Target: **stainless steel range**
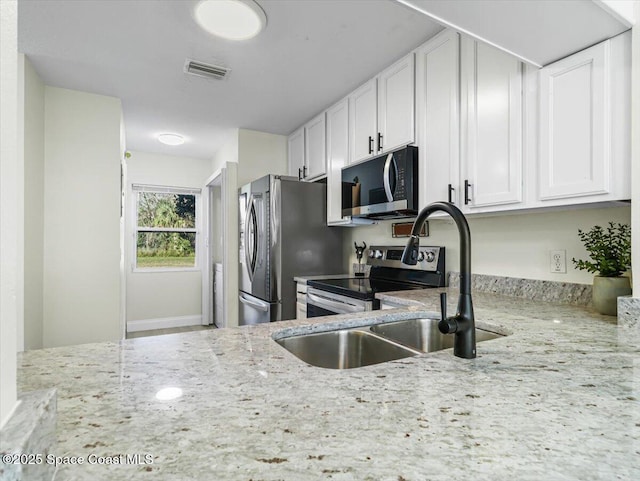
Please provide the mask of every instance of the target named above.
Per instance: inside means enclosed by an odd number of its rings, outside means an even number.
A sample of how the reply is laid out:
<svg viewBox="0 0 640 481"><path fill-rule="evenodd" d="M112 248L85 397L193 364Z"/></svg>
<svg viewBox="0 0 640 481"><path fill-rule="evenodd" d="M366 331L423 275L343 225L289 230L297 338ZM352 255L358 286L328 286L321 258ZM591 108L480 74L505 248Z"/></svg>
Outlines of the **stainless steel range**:
<svg viewBox="0 0 640 481"><path fill-rule="evenodd" d="M358 277L338 279L312 280L307 281L307 317L312 317L359 312L379 309L379 302L375 297L375 293L441 287L445 286L445 247L420 247L417 264L413 266L403 264L401 260L404 246L370 246L367 255L367 263L372 267L368 278Z"/></svg>

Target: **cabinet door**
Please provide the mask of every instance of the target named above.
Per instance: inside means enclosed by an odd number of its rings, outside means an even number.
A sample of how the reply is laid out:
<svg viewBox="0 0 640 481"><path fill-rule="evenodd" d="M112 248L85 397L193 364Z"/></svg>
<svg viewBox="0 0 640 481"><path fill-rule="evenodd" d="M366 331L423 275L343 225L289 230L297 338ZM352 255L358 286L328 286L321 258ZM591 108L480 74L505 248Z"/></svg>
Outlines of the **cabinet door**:
<svg viewBox="0 0 640 481"><path fill-rule="evenodd" d="M353 163L370 157L376 153L375 138L377 132L377 122L376 118L377 114L377 96L376 79L372 79L352 93L349 97L349 124L350 162Z"/></svg>
<svg viewBox="0 0 640 481"><path fill-rule="evenodd" d="M414 67L414 54L411 53L382 72L378 77L378 135L376 141L376 148L378 153L391 150L415 141L415 113L414 106L415 102L414 93L415 72Z"/></svg>
<svg viewBox="0 0 640 481"><path fill-rule="evenodd" d="M306 168L303 167L303 177L306 179L313 179L326 174L326 146L325 113L323 112L305 125L305 152Z"/></svg>
<svg viewBox="0 0 640 481"><path fill-rule="evenodd" d="M457 204L459 196L459 36L456 32L447 31L439 35L418 49L416 53L416 87L417 139L419 147L419 203L421 209L432 202L446 200Z"/></svg>
<svg viewBox="0 0 640 481"><path fill-rule="evenodd" d="M349 132L348 127L348 116L349 108L348 100L344 99L329 109L326 116L327 128L327 223L332 224L342 222L342 190L341 171L348 163L348 136Z"/></svg>
<svg viewBox="0 0 640 481"><path fill-rule="evenodd" d="M540 157L539 174L540 181L539 192L541 200L566 198L608 193L611 156L610 146L610 125L608 73L609 69L609 42L607 41L573 55L544 68L540 72L540 136L539 153Z"/></svg>
<svg viewBox="0 0 640 481"><path fill-rule="evenodd" d="M301 180L303 171L305 155L304 128L300 128L288 136L288 153L289 175L299 177Z"/></svg>
<svg viewBox="0 0 640 481"><path fill-rule="evenodd" d="M523 81L522 64L518 59L483 43L476 42L468 38L462 38L461 63L463 127L463 158L465 178L471 186L463 194L464 204L471 208L522 202L522 170L523 156L522 141L523 93L522 89Z"/></svg>

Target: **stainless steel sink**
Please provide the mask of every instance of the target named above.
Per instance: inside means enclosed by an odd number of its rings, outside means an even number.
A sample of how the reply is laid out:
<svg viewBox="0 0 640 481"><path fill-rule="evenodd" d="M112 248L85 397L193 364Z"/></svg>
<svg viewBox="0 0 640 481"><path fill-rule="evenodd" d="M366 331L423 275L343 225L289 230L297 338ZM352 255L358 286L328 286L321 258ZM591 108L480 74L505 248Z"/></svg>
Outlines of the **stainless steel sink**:
<svg viewBox="0 0 640 481"><path fill-rule="evenodd" d="M439 319L419 318L371 326L370 330L375 333L395 341L402 344L424 352L431 352L453 347L454 339L454 335L441 333L438 328ZM476 342L479 342L502 337L502 335L476 328Z"/></svg>
<svg viewBox="0 0 640 481"><path fill-rule="evenodd" d="M403 346L397 343L380 337L364 330L343 330L290 337L276 340L280 345L305 362L314 366L333 369L350 369L418 355L419 351Z"/></svg>

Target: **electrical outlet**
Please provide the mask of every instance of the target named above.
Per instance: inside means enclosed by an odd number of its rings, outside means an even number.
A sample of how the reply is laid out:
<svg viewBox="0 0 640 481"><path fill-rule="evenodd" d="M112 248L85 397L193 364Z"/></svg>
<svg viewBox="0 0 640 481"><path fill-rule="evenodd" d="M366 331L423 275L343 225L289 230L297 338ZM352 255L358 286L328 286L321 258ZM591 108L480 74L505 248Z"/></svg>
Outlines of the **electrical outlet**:
<svg viewBox="0 0 640 481"><path fill-rule="evenodd" d="M550 252L550 273L567 273L566 258L566 250L554 250Z"/></svg>

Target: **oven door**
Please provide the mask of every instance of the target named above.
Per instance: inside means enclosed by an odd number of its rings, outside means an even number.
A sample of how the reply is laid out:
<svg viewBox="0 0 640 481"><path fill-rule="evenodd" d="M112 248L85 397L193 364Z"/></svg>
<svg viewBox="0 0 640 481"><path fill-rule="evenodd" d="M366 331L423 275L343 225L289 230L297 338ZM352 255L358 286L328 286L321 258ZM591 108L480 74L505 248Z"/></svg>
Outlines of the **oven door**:
<svg viewBox="0 0 640 481"><path fill-rule="evenodd" d="M373 302L348 297L325 291L312 287L308 287L307 292L307 318L368 311L373 309Z"/></svg>

